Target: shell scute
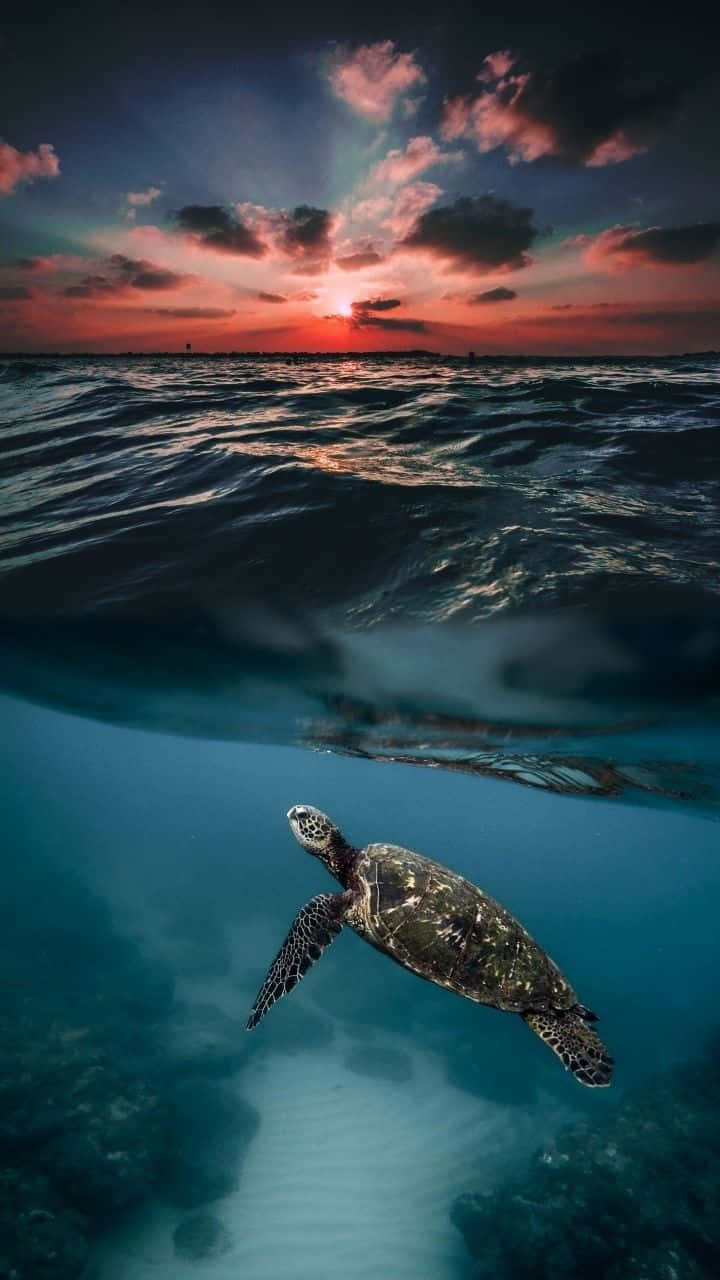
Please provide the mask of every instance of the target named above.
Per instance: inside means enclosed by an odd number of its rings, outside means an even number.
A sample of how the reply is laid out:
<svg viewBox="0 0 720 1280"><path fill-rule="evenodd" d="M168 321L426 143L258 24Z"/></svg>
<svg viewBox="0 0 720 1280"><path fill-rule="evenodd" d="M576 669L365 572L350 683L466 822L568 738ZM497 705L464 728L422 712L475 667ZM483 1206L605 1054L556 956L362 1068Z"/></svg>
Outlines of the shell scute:
<svg viewBox="0 0 720 1280"><path fill-rule="evenodd" d="M365 892L364 935L372 944L421 977L451 989L468 999L512 1011L571 1008L576 1001L575 993L551 959L505 908L448 867L394 845L372 845L363 850L358 865L358 877Z"/></svg>

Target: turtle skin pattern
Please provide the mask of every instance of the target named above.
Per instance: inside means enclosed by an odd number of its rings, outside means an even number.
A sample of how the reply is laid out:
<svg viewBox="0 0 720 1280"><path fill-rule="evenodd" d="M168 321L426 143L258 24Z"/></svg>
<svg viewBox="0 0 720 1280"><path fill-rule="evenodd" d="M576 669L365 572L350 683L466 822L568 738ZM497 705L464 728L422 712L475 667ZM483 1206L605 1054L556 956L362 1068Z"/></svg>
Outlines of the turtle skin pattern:
<svg viewBox="0 0 720 1280"><path fill-rule="evenodd" d="M509 912L467 880L441 864L392 844L373 844L363 849L356 865L357 905L348 915L348 922L371 944L414 973L471 1000L521 1014L549 1010L565 1011L577 1007L577 995L552 960Z"/></svg>
<svg viewBox="0 0 720 1280"><path fill-rule="evenodd" d="M317 895L303 906L293 922L285 942L278 953L257 996L246 1025L246 1030L252 1030L261 1020L274 1003L292 990L316 961L337 934L341 931L345 909L350 898L349 894L326 894Z"/></svg>

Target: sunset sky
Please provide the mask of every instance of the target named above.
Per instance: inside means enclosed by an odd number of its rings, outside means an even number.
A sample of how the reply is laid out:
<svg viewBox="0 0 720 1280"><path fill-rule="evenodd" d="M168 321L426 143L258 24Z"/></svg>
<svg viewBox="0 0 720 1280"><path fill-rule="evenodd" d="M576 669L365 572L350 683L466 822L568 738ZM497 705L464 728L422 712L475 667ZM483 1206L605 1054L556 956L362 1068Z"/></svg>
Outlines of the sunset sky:
<svg viewBox="0 0 720 1280"><path fill-rule="evenodd" d="M720 348L720 87L717 34L690 6L580 5L451 3L361 4L349 14L330 4L233 6L198 4L35 4L30 1L0 23L0 351L45 351L204 350L360 350L422 348L451 353L663 353Z"/></svg>

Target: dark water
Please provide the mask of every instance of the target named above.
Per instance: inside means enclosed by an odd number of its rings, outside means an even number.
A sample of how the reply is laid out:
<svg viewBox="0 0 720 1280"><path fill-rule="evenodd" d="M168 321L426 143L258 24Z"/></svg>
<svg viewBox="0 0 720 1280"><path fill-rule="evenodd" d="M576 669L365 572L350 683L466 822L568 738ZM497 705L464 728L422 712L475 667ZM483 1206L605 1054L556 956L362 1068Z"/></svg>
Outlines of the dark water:
<svg viewBox="0 0 720 1280"><path fill-rule="evenodd" d="M292 1280L560 1276L700 1280L717 1274L720 1165L718 1033L720 532L720 360L488 363L430 359L26 359L1 366L0 699L5 883L0 936L0 1276L23 1280L169 1280L181 1274ZM257 987L297 907L331 882L290 838L284 812L303 800L328 810L354 841L393 840L448 863L504 902L548 949L593 1009L618 1064L611 1091L582 1090L517 1019L472 1006L410 976L345 931L304 982L248 1037L242 1027Z"/></svg>

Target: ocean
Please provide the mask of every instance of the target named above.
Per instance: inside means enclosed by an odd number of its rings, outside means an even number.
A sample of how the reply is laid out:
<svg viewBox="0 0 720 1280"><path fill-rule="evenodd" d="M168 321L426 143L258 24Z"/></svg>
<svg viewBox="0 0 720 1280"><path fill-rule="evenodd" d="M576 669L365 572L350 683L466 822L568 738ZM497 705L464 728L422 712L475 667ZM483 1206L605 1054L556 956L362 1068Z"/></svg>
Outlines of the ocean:
<svg viewBox="0 0 720 1280"><path fill-rule="evenodd" d="M710 1280L720 1263L720 1028L717 975L720 968L720 358L477 361L413 354L369 357L17 357L0 359L0 796L4 841L0 944L0 1276L20 1280L236 1280L558 1279ZM553 957L590 1009L617 1065L611 1089L583 1089L516 1016L480 1006L420 980L345 929L298 986L249 1034L244 1028L253 1000L297 910L313 896L339 887L292 839L285 813L295 803L321 807L356 846L387 840L447 864L505 905Z"/></svg>

